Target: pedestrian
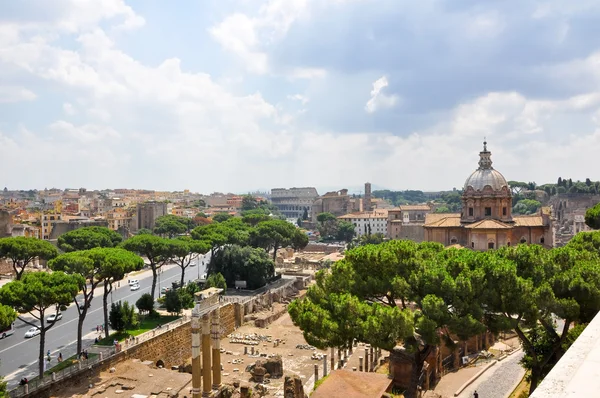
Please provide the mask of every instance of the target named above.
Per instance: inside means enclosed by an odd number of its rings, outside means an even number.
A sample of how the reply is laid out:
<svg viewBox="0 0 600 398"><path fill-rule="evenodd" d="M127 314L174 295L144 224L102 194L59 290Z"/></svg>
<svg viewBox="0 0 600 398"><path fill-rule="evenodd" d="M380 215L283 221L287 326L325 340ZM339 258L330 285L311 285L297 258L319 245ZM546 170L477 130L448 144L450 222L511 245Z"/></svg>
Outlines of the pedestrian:
<svg viewBox="0 0 600 398"><path fill-rule="evenodd" d="M97 332L101 331L100 330L100 326L98 324L96 328Z"/></svg>
<svg viewBox="0 0 600 398"><path fill-rule="evenodd" d="M62 354L60 351L58 358L58 362L62 362L63 360Z"/></svg>
<svg viewBox="0 0 600 398"><path fill-rule="evenodd" d="M473 396L475 398L479 398L479 395L477 391L475 389Z"/></svg>
<svg viewBox="0 0 600 398"><path fill-rule="evenodd" d="M97 336L95 339L95 343L93 344L98 344L99 342L99 340Z"/></svg>

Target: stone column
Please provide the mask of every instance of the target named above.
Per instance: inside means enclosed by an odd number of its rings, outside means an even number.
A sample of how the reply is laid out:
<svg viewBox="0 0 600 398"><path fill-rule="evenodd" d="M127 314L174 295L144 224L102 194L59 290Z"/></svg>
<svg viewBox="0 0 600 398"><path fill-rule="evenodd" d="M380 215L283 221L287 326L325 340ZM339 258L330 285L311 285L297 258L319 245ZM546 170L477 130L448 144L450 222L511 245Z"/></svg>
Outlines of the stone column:
<svg viewBox="0 0 600 398"><path fill-rule="evenodd" d="M331 347L331 360L330 358L331 364L331 370L333 371L335 368L335 358L334 347Z"/></svg>
<svg viewBox="0 0 600 398"><path fill-rule="evenodd" d="M359 358L359 371L362 372L363 370L363 358L361 355Z"/></svg>
<svg viewBox="0 0 600 398"><path fill-rule="evenodd" d="M212 388L216 389L220 388L221 384L221 368L220 335L220 308L216 308L212 315L212 328L211 332L212 344L212 363L213 381Z"/></svg>
<svg viewBox="0 0 600 398"><path fill-rule="evenodd" d="M327 376L328 372L327 374L328 367L327 354L324 354L324 358L323 356L324 361L323 366L324 366L323 375L324 377Z"/></svg>
<svg viewBox="0 0 600 398"><path fill-rule="evenodd" d="M370 350L370 362L369 371L372 372L374 371L374 360L375 362L374 353L374 349L371 345Z"/></svg>
<svg viewBox="0 0 600 398"><path fill-rule="evenodd" d="M364 365L365 372L368 372L369 370L369 349L367 348L365 348L365 356L364 354L365 362L365 367Z"/></svg>
<svg viewBox="0 0 600 398"><path fill-rule="evenodd" d="M342 351L339 347L337 352L338 354L338 368L341 368L343 364L342 361Z"/></svg>
<svg viewBox="0 0 600 398"><path fill-rule="evenodd" d="M318 373L318 371L319 365L315 364L314 367L314 373L315 379L315 383L319 380Z"/></svg>
<svg viewBox="0 0 600 398"><path fill-rule="evenodd" d="M201 332L200 317L198 312L194 310L192 313L191 325L192 339L192 398L200 398L201 394L201 358L200 354L201 350L201 338L200 336Z"/></svg>
<svg viewBox="0 0 600 398"><path fill-rule="evenodd" d="M202 317L202 369L203 381L202 396L206 397L210 396L212 383L211 382L211 349L210 342L211 344L210 327L210 315L205 313Z"/></svg>

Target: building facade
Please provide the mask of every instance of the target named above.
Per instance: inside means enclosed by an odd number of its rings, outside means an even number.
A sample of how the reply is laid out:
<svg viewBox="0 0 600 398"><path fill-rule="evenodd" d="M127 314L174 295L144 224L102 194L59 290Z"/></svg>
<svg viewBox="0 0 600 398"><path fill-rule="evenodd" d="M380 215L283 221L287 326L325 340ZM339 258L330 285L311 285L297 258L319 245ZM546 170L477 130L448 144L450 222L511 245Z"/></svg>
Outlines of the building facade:
<svg viewBox="0 0 600 398"><path fill-rule="evenodd" d="M388 210L388 233L387 237L390 239L401 239L412 240L416 242L420 242L424 241L425 237L424 225L427 214L432 213L432 208L428 205L402 205L396 208Z"/></svg>
<svg viewBox="0 0 600 398"><path fill-rule="evenodd" d="M275 188L271 190L271 202L286 218L295 220L304 216L305 210L310 218L312 211L313 203L319 196L316 189L313 187L303 187L299 188L292 188L288 189L284 188Z"/></svg>
<svg viewBox="0 0 600 398"><path fill-rule="evenodd" d="M540 244L547 247L553 247L553 239L550 210L543 208L538 215L524 216L512 216L512 193L505 178L492 167L491 154L487 149L487 143L484 141L484 147L480 154L479 167L467 179L464 186L462 198L462 214L427 214L424 225L425 235L425 240L437 242L447 245L458 245L481 251L523 243L532 244Z"/></svg>
<svg viewBox="0 0 600 398"><path fill-rule="evenodd" d="M338 217L338 219L352 223L355 227L355 232L357 237L373 234L380 233L387 237L388 233L388 210L376 210L367 212L357 212Z"/></svg>
<svg viewBox="0 0 600 398"><path fill-rule="evenodd" d="M143 229L143 228L152 230L154 228L156 219L169 213L167 203L163 202L146 202L144 203L139 203L137 206L137 212L136 216L137 222L137 230Z"/></svg>

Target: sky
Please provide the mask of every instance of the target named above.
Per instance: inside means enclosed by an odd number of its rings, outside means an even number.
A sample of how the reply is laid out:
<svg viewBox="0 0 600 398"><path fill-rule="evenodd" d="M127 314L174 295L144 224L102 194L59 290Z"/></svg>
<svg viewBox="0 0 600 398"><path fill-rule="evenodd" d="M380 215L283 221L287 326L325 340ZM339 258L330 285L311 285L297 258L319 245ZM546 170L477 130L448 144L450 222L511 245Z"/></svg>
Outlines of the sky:
<svg viewBox="0 0 600 398"><path fill-rule="evenodd" d="M315 186L320 191L359 187L368 180L376 188L434 190L458 189L475 169L485 136L496 169L509 180L555 183L558 177L600 180L600 169L595 161L600 151L600 3L596 0L252 0L21 0L0 2L0 185L13 189L84 187L89 189L126 188L204 192L244 192L282 187Z"/></svg>

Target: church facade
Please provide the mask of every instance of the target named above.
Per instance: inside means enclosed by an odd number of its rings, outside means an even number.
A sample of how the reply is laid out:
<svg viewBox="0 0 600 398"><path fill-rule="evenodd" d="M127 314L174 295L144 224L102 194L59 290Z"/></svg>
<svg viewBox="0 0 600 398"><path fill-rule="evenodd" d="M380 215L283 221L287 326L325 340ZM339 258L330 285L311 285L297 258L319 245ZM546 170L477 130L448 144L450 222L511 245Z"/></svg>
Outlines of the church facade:
<svg viewBox="0 0 600 398"><path fill-rule="evenodd" d="M484 147L480 154L479 167L467 179L464 186L462 198L462 213L455 213L427 214L424 225L426 241L438 242L448 246L456 245L481 251L524 243L531 244L538 244L548 247L553 247L553 238L550 211L544 208L536 215L512 216L512 193L504 176L492 167L491 153L487 149L487 143L484 141Z"/></svg>

